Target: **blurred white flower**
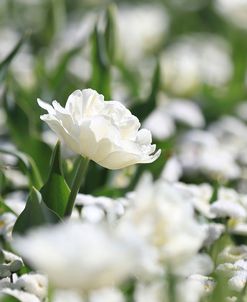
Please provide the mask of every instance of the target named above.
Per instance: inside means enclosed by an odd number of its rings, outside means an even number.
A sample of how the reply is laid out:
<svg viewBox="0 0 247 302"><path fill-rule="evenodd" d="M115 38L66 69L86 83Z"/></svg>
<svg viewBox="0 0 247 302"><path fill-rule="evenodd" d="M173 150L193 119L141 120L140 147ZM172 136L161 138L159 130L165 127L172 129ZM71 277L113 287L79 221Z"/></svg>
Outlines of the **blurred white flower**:
<svg viewBox="0 0 247 302"><path fill-rule="evenodd" d="M126 211L120 222L124 224L126 221L131 223L140 236L146 239L148 243L156 247L159 251L161 261L167 261L171 266L185 261L196 253L200 248L205 237L205 233L202 226L195 219L192 205L180 191L171 185L161 180L154 183L152 181L150 175L145 175L141 180L134 194L131 195L132 205Z"/></svg>
<svg viewBox="0 0 247 302"><path fill-rule="evenodd" d="M193 128L200 128L204 126L205 121L202 113L198 105L190 100L182 99L171 99L162 94L159 95L160 100L159 104L156 109L152 112L144 122L144 127L150 129L154 137L155 137L161 140L169 137L174 134L176 128L175 121L181 122L186 125Z"/></svg>
<svg viewBox="0 0 247 302"><path fill-rule="evenodd" d="M174 157L169 158L166 163L164 168L163 169L161 174L161 178L169 182L174 182L179 180L179 179L182 175L183 170L181 165L177 158L178 157L172 156Z"/></svg>
<svg viewBox="0 0 247 302"><path fill-rule="evenodd" d="M173 118L169 116L167 112L163 112L159 107L152 112L150 114L144 122L144 127L148 128L153 133L154 137L155 137L160 140L165 139L173 135L174 134L176 129L175 124Z"/></svg>
<svg viewBox="0 0 247 302"><path fill-rule="evenodd" d="M223 217L242 218L246 218L247 214L247 212L243 205L241 203L241 195L240 195L233 189L224 187L220 187L218 191L218 199L214 202L211 204L210 211L217 217Z"/></svg>
<svg viewBox="0 0 247 302"><path fill-rule="evenodd" d="M118 169L138 163L149 163L155 161L161 153L160 150L153 154L156 146L151 144L152 139L150 131L143 129L139 130L140 126L139 120L126 108L120 102L114 101L104 101L104 96L91 89L86 89L81 91L77 90L70 95L64 109L58 102L54 101L52 106L38 99L39 105L49 113L41 116L41 117L67 146L76 153L88 158L109 169Z"/></svg>
<svg viewBox="0 0 247 302"><path fill-rule="evenodd" d="M233 263L224 263L219 265L216 269L217 272L219 272L223 273L225 277L229 278L228 283L231 289L232 289L239 292L243 290L246 284L247 280L247 263L245 259L240 259Z"/></svg>
<svg viewBox="0 0 247 302"><path fill-rule="evenodd" d="M52 302L84 302L84 301L79 293L71 290L55 290L52 297Z"/></svg>
<svg viewBox="0 0 247 302"><path fill-rule="evenodd" d="M241 164L247 164L247 127L244 122L237 118L233 116L225 116L210 125L209 130L218 140L221 146L226 150L231 153L234 158Z"/></svg>
<svg viewBox="0 0 247 302"><path fill-rule="evenodd" d="M125 204L128 200L124 198L119 198L115 200L108 197L100 196L96 197L91 195L78 193L76 199L75 204L82 207L82 217L88 221L93 223L101 221L105 218L109 222L113 222L123 215L125 211Z"/></svg>
<svg viewBox="0 0 247 302"><path fill-rule="evenodd" d="M199 275L195 275L190 278L179 280L177 278L176 283L174 290L174 294L176 301L191 302L199 302L203 296L207 295L212 290L214 285L212 280L210 278ZM154 280L153 282L149 283L137 283L135 290L135 302L166 302L171 301L168 292L168 285L166 280L157 280L159 281Z"/></svg>
<svg viewBox="0 0 247 302"><path fill-rule="evenodd" d="M214 265L212 260L209 255L205 254L196 254L187 261L176 267L174 271L177 276L189 277L189 276L193 274L208 275L212 273L214 268Z"/></svg>
<svg viewBox="0 0 247 302"><path fill-rule="evenodd" d="M12 237L12 229L14 225L17 218L17 216L10 212L6 212L1 215L0 216L0 235L4 237L6 239L4 240L10 241Z"/></svg>
<svg viewBox="0 0 247 302"><path fill-rule="evenodd" d="M236 203L229 201L223 200L220 200L216 201L212 204L210 209L213 214L217 217L226 217L241 218L245 218L246 216L246 212L244 208L240 205Z"/></svg>
<svg viewBox="0 0 247 302"><path fill-rule="evenodd" d="M54 293L53 297L52 302L100 302L125 302L125 299L122 293L119 289L110 287L112 288L104 288L97 290L91 291L93 292L88 293L87 298L84 298L83 295L79 295L78 293L72 291L56 290Z"/></svg>
<svg viewBox="0 0 247 302"><path fill-rule="evenodd" d="M213 289L214 284L212 279L208 277L203 276L196 274L198 275L191 276L191 278L188 278L177 284L177 299L178 301L191 302L199 302L203 299L202 298L207 296Z"/></svg>
<svg viewBox="0 0 247 302"><path fill-rule="evenodd" d="M155 282L147 284L138 282L136 288L135 287L134 300L136 302L148 302L152 301L153 302L157 302L166 301L165 297L165 290L163 285L162 282Z"/></svg>
<svg viewBox="0 0 247 302"><path fill-rule="evenodd" d="M103 220L105 216L104 210L94 205L90 205L83 208L81 216L82 216L82 218L89 222L93 223L97 223Z"/></svg>
<svg viewBox="0 0 247 302"><path fill-rule="evenodd" d="M209 293L213 291L215 285L215 281L210 277L205 276L198 274L193 274L188 278L189 280L194 282L198 282L198 284L202 285L205 292Z"/></svg>
<svg viewBox="0 0 247 302"><path fill-rule="evenodd" d="M247 29L247 1L245 0L233 0L235 1L229 0L216 0L214 3L217 11L224 16L226 20L231 22L235 25L241 28L246 29Z"/></svg>
<svg viewBox="0 0 247 302"><path fill-rule="evenodd" d="M224 263L226 262L233 263L239 260L246 259L247 259L247 247L246 245L234 246L228 245L225 249L218 254L217 261L220 263Z"/></svg>
<svg viewBox="0 0 247 302"><path fill-rule="evenodd" d="M189 184L179 182L174 184L174 186L182 192L191 202L196 210L201 214L208 218L213 218L213 216L211 212L210 211L210 203L212 196L213 192L213 188L208 184L204 183L199 185Z"/></svg>
<svg viewBox="0 0 247 302"><path fill-rule="evenodd" d="M152 3L152 5L142 5L120 6L117 16L117 25L119 36L119 42L121 53L126 61L128 63L132 66L142 59L145 54L146 53L156 49L163 41L169 26L169 18L167 14L164 6Z"/></svg>
<svg viewBox="0 0 247 302"><path fill-rule="evenodd" d="M116 288L105 288L95 291L93 291L90 295L89 302L124 302L125 300L124 296L122 292Z"/></svg>
<svg viewBox="0 0 247 302"><path fill-rule="evenodd" d="M68 69L70 73L82 80L86 81L90 79L91 72L90 53L90 49L88 41L93 30L97 19L97 14L93 12L87 13L80 17L80 20L76 20L72 22L67 23L65 28L60 30L54 38L53 42L50 49L48 49L49 53L46 57L46 66L49 71L52 69L56 68L61 61L64 55L68 53L77 47L82 49L70 59L68 63Z"/></svg>
<svg viewBox="0 0 247 302"><path fill-rule="evenodd" d="M14 284L15 289L21 290L27 292L36 296L41 300L45 298L47 294L48 286L47 278L44 275L31 273L30 274L26 274L22 275L18 278Z"/></svg>
<svg viewBox="0 0 247 302"><path fill-rule="evenodd" d="M140 256L142 252L142 248L136 240L129 234L128 238L121 236L110 230L106 226L102 225L69 221L53 227L45 227L31 232L25 237L18 237L14 242L14 246L19 253L35 267L42 272L46 273L52 284L57 288L77 290L82 292L106 286L110 286L117 284L136 272Z"/></svg>
<svg viewBox="0 0 247 302"><path fill-rule="evenodd" d="M236 273L235 273L233 277L229 279L228 283L232 289L239 292L243 290L247 282L247 271L243 270L241 272L241 270Z"/></svg>
<svg viewBox="0 0 247 302"><path fill-rule="evenodd" d="M5 204L15 213L18 215L24 210L25 206L25 205L27 194L22 191L15 191L6 195L4 199Z"/></svg>
<svg viewBox="0 0 247 302"><path fill-rule="evenodd" d="M220 86L226 84L231 77L233 68L229 53L230 53L227 43L220 37L203 33L195 35L182 37L182 38L173 44L163 53L161 61L162 73L165 87L169 87L174 92L178 94L184 94L192 91L197 88L200 84L205 83L214 86Z"/></svg>
<svg viewBox="0 0 247 302"><path fill-rule="evenodd" d="M236 111L236 113L239 117L245 121L247 121L247 101L245 100L244 100L240 102L238 106L237 104Z"/></svg>
<svg viewBox="0 0 247 302"><path fill-rule="evenodd" d="M203 115L200 108L196 103L189 100L183 99L171 99L171 101L167 104L167 108L166 109L167 113L177 121L181 122L191 127L195 128L199 128L204 126L205 122Z"/></svg>
<svg viewBox="0 0 247 302"><path fill-rule="evenodd" d="M207 223L209 224L205 224L205 227L207 235L204 241L203 246L209 247L210 246L220 237L225 230L226 229L224 224L216 223Z"/></svg>
<svg viewBox="0 0 247 302"><path fill-rule="evenodd" d="M235 160L235 156L229 151L224 148L213 134L207 131L197 130L192 130L187 133L183 137L180 142L178 148L178 157L182 165L185 172L192 173L199 172L210 176L216 178L231 179L235 179L239 177L241 172L240 168Z"/></svg>

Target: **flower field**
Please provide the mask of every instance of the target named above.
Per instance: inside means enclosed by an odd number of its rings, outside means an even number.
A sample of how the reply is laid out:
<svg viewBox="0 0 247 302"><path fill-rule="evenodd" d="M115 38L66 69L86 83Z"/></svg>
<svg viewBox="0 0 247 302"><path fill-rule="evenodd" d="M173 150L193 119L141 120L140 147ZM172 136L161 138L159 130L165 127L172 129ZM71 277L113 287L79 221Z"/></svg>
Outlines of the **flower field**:
<svg viewBox="0 0 247 302"><path fill-rule="evenodd" d="M0 266L0 302L247 302L247 22L247 0L166 0L162 1L58 0L0 0Z"/></svg>

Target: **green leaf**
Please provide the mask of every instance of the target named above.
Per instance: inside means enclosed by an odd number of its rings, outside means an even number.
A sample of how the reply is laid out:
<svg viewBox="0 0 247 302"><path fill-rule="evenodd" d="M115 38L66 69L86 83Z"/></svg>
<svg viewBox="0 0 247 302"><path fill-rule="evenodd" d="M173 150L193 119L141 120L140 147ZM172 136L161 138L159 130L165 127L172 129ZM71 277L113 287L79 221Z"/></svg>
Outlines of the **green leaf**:
<svg viewBox="0 0 247 302"><path fill-rule="evenodd" d="M6 76L9 65L19 51L22 46L26 40L29 36L29 34L27 33L25 34L24 34L13 49L5 59L1 62L0 63L0 83L4 80L5 76Z"/></svg>
<svg viewBox="0 0 247 302"><path fill-rule="evenodd" d="M61 165L60 147L60 143L58 142L54 149L52 156L51 162L51 166L49 176L47 181L41 189L40 191L42 195L44 201L48 207L61 217L64 215L67 204L68 199L70 192L70 190L63 176Z"/></svg>
<svg viewBox="0 0 247 302"><path fill-rule="evenodd" d="M10 207L5 204L1 197L0 198L0 215L5 214L3 213L9 212L15 215L16 217L17 215Z"/></svg>
<svg viewBox="0 0 247 302"><path fill-rule="evenodd" d="M45 203L43 202L41 194L34 188L33 188L30 194L26 204L25 208L22 213L18 217L13 229L13 233L22 235L24 234L32 228L41 226L47 224L55 224L61 222L61 220L58 216L57 214L47 207Z"/></svg>
<svg viewBox="0 0 247 302"><path fill-rule="evenodd" d="M35 130L31 128L31 120L35 114L31 111L26 112L26 107L24 108L23 104L19 102L17 103L15 98L9 93L5 93L3 100L4 100L4 108L6 112L8 128L13 141L21 151L29 155L33 160L38 168L41 177L43 182L47 177L47 173L49 164L49 160L51 152L51 148L45 143L41 140ZM41 187L36 185L37 189Z"/></svg>
<svg viewBox="0 0 247 302"><path fill-rule="evenodd" d="M106 100L109 100L111 96L110 91L111 91L110 86L110 66L109 59L107 54L105 36L104 37L104 32L100 31L97 25L96 24L95 29L92 38L92 73L91 84L90 86L97 91L105 96Z"/></svg>
<svg viewBox="0 0 247 302"><path fill-rule="evenodd" d="M73 48L71 50L64 54L55 70L53 72L51 78L52 88L55 92L59 87L59 89L62 87L60 87L62 80L65 76L66 72L66 68L67 68L69 63L73 57L79 53L83 47L84 46L82 42L81 41L80 45Z"/></svg>
<svg viewBox="0 0 247 302"><path fill-rule="evenodd" d="M39 188L42 186L42 182L41 177L39 173L39 171L35 163L31 157L24 153L16 150L10 150L2 148L0 148L0 153L8 154L13 156L17 158L21 163L23 167L25 172L26 172L29 179L29 183L31 189L32 186Z"/></svg>
<svg viewBox="0 0 247 302"><path fill-rule="evenodd" d="M137 104L133 107L131 109L132 114L136 115L140 120L141 121L142 121L155 109L156 105L156 101L157 95L159 91L160 85L160 66L158 61L153 75L152 86L150 93L147 99L144 103L139 103Z"/></svg>
<svg viewBox="0 0 247 302"><path fill-rule="evenodd" d="M106 14L106 26L105 31L106 49L108 57L111 62L114 62L116 58L116 12L116 5L113 3L111 3L107 9Z"/></svg>
<svg viewBox="0 0 247 302"><path fill-rule="evenodd" d="M3 302L19 302L21 301L13 296L6 294L1 294L0 297L0 301Z"/></svg>

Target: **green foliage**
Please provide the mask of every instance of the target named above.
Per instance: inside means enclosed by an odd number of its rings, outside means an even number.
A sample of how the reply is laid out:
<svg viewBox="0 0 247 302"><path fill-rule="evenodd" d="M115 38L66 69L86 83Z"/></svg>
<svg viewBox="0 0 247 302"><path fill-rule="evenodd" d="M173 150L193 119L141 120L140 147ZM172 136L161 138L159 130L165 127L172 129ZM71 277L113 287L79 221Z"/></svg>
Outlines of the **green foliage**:
<svg viewBox="0 0 247 302"><path fill-rule="evenodd" d="M0 198L0 215L5 214L3 213L9 212L15 215L17 214L10 208L10 207L5 204L1 197Z"/></svg>
<svg viewBox="0 0 247 302"><path fill-rule="evenodd" d="M41 176L40 175L37 167L35 163L31 157L24 153L16 150L11 150L0 148L0 153L8 154L13 156L17 158L20 162L20 164L23 170L28 177L29 178L29 182L30 188L33 186L40 188L42 184Z"/></svg>
<svg viewBox="0 0 247 302"><path fill-rule="evenodd" d="M96 24L92 37L92 50L91 54L92 64L92 76L90 86L97 91L105 96L106 101L107 100L111 99L111 74L112 64L115 60L116 56L116 36L115 13L115 8L112 4L108 9L106 13L105 20L105 27L103 28Z"/></svg>
<svg viewBox="0 0 247 302"><path fill-rule="evenodd" d="M0 296L0 301L3 302L20 302L20 300L12 296L7 294L4 294Z"/></svg>
<svg viewBox="0 0 247 302"><path fill-rule="evenodd" d="M155 109L156 105L156 100L160 87L160 69L159 62L157 62L156 65L154 72L152 81L152 85L150 93L147 98L144 102L135 104L131 109L132 113L138 117L140 121L142 121Z"/></svg>
<svg viewBox="0 0 247 302"><path fill-rule="evenodd" d="M20 49L25 42L29 36L29 34L27 33L25 34L23 34L23 35L16 45L6 58L1 62L0 63L0 82L1 84L4 80L7 74L8 69L11 62L15 57L18 53Z"/></svg>
<svg viewBox="0 0 247 302"><path fill-rule="evenodd" d="M20 150L29 155L34 161L38 168L42 181L46 180L47 172L47 167L49 164L49 157L51 153L51 150L49 146L41 140L38 136L34 134L35 130L31 127L32 125L31 121L33 113L30 109L31 107L26 104L20 102L16 102L11 95L6 92L4 98L4 108L7 114L7 122L9 129L11 135L13 140L16 144ZM41 185L34 184L39 188ZM27 106L29 109L28 113L26 110Z"/></svg>
<svg viewBox="0 0 247 302"><path fill-rule="evenodd" d="M61 220L55 212L48 208L44 202L43 202L41 194L34 188L33 188L29 196L24 210L18 217L15 224L13 229L13 233L16 234L23 235L31 229L37 227L48 224L55 224L61 222Z"/></svg>
<svg viewBox="0 0 247 302"><path fill-rule="evenodd" d="M50 170L48 178L46 182L40 191L44 202L45 202L49 209L55 212L58 216L63 217L64 215L68 199L70 192L70 190L63 176L61 165L60 144L58 141L52 155Z"/></svg>

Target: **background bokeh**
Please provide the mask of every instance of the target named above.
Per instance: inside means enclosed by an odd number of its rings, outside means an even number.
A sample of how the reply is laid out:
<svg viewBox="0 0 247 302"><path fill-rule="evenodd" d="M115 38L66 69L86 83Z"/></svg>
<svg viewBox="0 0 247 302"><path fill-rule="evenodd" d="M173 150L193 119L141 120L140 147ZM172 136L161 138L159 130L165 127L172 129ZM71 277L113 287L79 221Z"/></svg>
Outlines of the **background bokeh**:
<svg viewBox="0 0 247 302"><path fill-rule="evenodd" d="M150 165L125 169L120 172L110 172L93 164L83 192L98 194L117 195L134 187L143 170L150 170L155 177L163 176L198 183L203 181L227 183L232 186L245 190L246 167L247 129L245 123L247 119L246 87L247 55L247 1L214 0L120 1L18 0L1 0L0 5L0 77L1 82L0 115L0 146L19 150L29 155L36 163L43 179L47 177L47 167L49 163L52 147L56 142L56 138L39 119L41 112L36 103L37 96L50 103L54 98L64 105L69 94L76 89L92 88L103 94L106 100L113 99L123 102L138 117L145 127L152 131L154 141L163 151L159 160ZM2 157L1 190L3 194L10 192L15 185L26 188L25 178L15 166L22 166L19 160ZM66 177L69 183L71 161L70 154L65 150L63 155L67 158Z"/></svg>

